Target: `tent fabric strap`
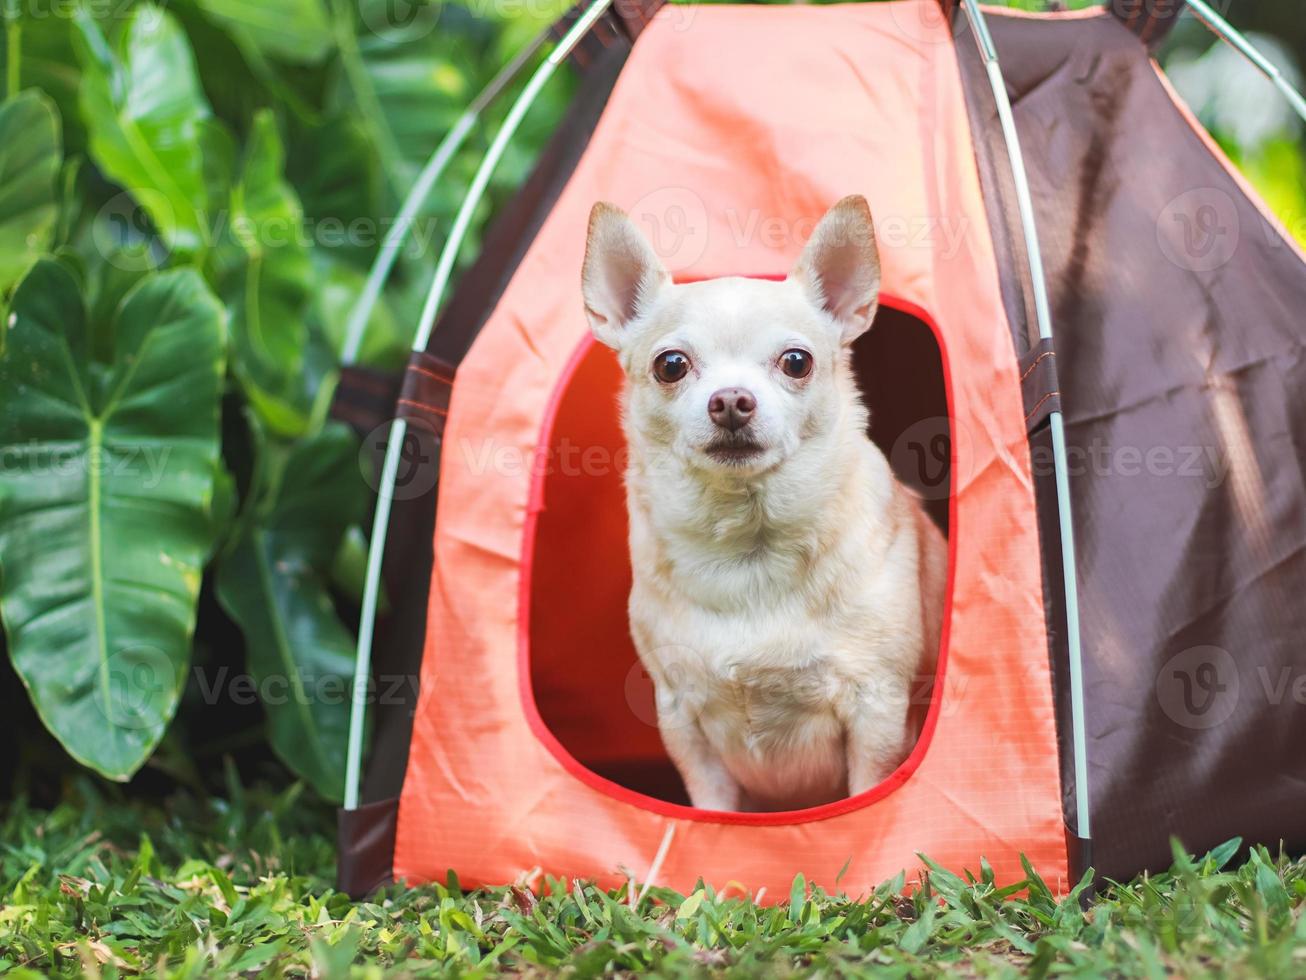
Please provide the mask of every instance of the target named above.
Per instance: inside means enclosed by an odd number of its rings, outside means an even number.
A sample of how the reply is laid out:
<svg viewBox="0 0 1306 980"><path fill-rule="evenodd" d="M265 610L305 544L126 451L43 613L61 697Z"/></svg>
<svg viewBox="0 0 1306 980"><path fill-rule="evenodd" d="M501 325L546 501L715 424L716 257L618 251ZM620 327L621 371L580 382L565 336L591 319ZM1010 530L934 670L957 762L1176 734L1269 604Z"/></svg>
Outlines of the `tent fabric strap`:
<svg viewBox="0 0 1306 980"><path fill-rule="evenodd" d="M361 900L393 881L393 861L397 832L399 799L395 797L362 804L352 809L339 809L338 814L337 841L337 887L355 900Z"/></svg>
<svg viewBox="0 0 1306 980"><path fill-rule="evenodd" d="M395 414L429 430L438 437L442 437L449 409L456 367L427 352L413 352L410 358L396 404Z"/></svg>
<svg viewBox="0 0 1306 980"><path fill-rule="evenodd" d="M412 352L404 371L398 372L353 365L343 368L330 411L331 418L346 423L360 436L366 436L399 417L420 425L438 437L442 436L449 407L456 365L429 352Z"/></svg>
<svg viewBox="0 0 1306 980"><path fill-rule="evenodd" d="M329 413L332 419L346 423L361 437L394 418L394 408L403 376L398 372L354 364L342 366Z"/></svg>
<svg viewBox="0 0 1306 980"><path fill-rule="evenodd" d="M1026 427L1028 432L1032 433L1046 423L1052 413L1061 411L1061 390L1056 367L1056 355L1051 338L1044 338L1020 356L1019 361L1022 395L1026 417Z"/></svg>

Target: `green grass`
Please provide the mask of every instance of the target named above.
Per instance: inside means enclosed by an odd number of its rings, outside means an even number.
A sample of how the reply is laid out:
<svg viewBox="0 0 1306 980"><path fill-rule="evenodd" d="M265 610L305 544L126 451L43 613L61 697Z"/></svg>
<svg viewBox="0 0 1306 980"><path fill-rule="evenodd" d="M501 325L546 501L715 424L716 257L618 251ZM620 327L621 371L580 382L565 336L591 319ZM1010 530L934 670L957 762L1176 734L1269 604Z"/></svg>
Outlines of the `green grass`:
<svg viewBox="0 0 1306 980"><path fill-rule="evenodd" d="M486 975L501 971L538 976L561 969L576 977L651 970L667 975L745 977L793 974L919 976L943 975L1296 976L1306 975L1306 865L1256 849L1240 868L1221 868L1236 849L1233 843L1198 861L1181 855L1172 871L1112 888L1084 911L1073 897L1057 900L1032 871L1024 887L996 888L984 867L970 880L931 867L922 887L904 894L901 881L887 883L863 901L824 893L797 880L788 902L765 908L700 889L687 897L655 888L632 910L624 890L607 893L583 882L549 881L538 898L520 887L463 893L456 884L390 891L360 904L333 890L333 816L296 787L282 794L235 789L228 801L179 796L162 805L108 799L89 781L72 789L69 802L49 812L11 804L0 821L0 969L13 977L40 974L76 975L372 977L388 974Z"/></svg>

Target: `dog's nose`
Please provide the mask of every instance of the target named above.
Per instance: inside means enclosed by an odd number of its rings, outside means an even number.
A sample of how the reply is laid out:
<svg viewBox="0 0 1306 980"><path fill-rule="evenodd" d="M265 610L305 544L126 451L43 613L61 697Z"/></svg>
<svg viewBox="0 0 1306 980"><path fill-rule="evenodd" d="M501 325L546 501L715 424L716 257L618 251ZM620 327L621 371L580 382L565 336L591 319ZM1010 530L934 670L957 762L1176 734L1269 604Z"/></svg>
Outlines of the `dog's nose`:
<svg viewBox="0 0 1306 980"><path fill-rule="evenodd" d="M750 422L756 410L756 400L750 391L736 387L719 389L709 398L708 413L715 424L732 432L740 430Z"/></svg>

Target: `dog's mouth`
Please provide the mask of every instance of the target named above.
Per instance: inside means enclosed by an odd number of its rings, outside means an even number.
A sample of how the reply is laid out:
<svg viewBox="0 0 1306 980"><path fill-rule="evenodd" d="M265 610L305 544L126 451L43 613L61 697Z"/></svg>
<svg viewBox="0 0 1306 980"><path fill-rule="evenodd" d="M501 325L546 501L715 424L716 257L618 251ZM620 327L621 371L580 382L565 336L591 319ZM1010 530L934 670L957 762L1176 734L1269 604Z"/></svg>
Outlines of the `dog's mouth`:
<svg viewBox="0 0 1306 980"><path fill-rule="evenodd" d="M705 446L704 453L717 462L728 465L739 465L753 461L765 452L765 447L750 438L719 438Z"/></svg>

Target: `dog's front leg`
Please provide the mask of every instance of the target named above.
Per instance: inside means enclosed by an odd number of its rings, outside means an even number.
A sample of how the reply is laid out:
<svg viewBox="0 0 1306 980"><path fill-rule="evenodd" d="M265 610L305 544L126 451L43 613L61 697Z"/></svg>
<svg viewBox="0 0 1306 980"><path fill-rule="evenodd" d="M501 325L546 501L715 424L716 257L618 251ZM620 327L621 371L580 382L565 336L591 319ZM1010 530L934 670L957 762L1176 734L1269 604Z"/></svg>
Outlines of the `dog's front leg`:
<svg viewBox="0 0 1306 980"><path fill-rule="evenodd" d="M904 690L901 697L864 696L857 699L845 722L849 795L857 795L885 780L900 764L909 750L909 740L906 707L910 691Z"/></svg>
<svg viewBox="0 0 1306 980"><path fill-rule="evenodd" d="M736 811L742 809L743 799L742 790L704 734L694 716L682 708L673 708L666 711L659 710L659 727L663 742L685 785L693 807L700 809L722 811Z"/></svg>

